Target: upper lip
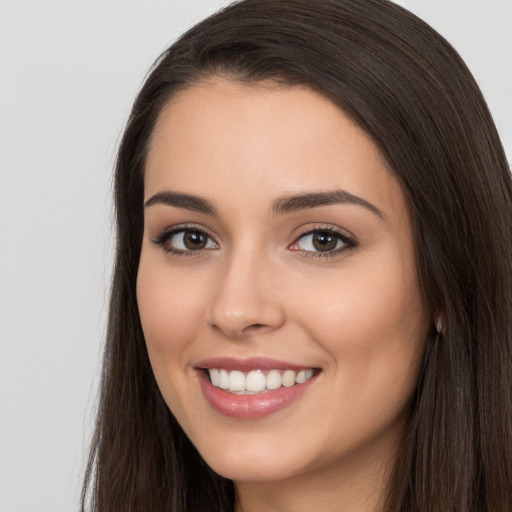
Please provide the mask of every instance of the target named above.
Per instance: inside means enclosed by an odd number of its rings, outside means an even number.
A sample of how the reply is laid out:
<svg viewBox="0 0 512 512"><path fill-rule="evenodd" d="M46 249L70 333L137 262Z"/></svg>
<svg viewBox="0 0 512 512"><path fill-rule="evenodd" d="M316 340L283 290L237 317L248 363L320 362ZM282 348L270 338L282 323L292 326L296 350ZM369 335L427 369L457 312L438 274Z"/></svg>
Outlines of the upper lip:
<svg viewBox="0 0 512 512"><path fill-rule="evenodd" d="M299 370L314 368L314 366L309 365L297 364L264 357L239 358L229 357L215 357L202 360L193 365L197 368L208 369L215 368L229 370L229 371L236 370L247 372L258 370L267 370L276 369L301 371Z"/></svg>

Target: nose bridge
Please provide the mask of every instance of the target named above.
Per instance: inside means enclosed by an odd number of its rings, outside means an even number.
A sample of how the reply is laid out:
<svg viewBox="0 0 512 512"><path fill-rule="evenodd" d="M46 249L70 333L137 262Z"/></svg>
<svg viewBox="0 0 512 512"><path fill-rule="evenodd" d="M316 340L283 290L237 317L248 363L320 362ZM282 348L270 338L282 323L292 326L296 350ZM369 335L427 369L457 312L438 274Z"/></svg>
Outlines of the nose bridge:
<svg viewBox="0 0 512 512"><path fill-rule="evenodd" d="M233 248L223 262L223 271L219 275L210 308L208 323L230 337L242 337L250 332L271 330L280 326L284 319L283 309L277 298L274 287L272 276L273 271L270 259L265 252L251 248L250 243Z"/></svg>

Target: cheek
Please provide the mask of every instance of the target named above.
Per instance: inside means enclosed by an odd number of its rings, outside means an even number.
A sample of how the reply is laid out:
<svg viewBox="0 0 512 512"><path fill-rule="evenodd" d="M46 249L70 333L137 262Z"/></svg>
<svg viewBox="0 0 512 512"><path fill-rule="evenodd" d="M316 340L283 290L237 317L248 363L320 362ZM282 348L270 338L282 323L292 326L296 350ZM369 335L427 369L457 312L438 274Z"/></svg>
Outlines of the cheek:
<svg viewBox="0 0 512 512"><path fill-rule="evenodd" d="M142 254L137 281L137 299L142 326L148 350L153 366L160 361L170 364L169 358L178 356L189 341L193 339L203 313L203 300L199 288L192 285L192 281L179 274L167 271L149 258L145 258Z"/></svg>
<svg viewBox="0 0 512 512"><path fill-rule="evenodd" d="M424 315L419 292L413 283L390 278L373 281L369 275L364 278L358 277L353 284L347 279L339 290L322 302L311 300L310 307L312 329L318 333L318 340L328 344L334 354L337 348L343 349L338 340L345 340L356 349L362 349L379 346L386 340L394 339L406 343L406 339L415 338L423 331Z"/></svg>
<svg viewBox="0 0 512 512"><path fill-rule="evenodd" d="M366 397L375 407L380 408L379 397L386 397L387 402L396 398L397 405L407 400L415 387L422 359L429 326L428 316L425 312L414 271L401 263L401 259L396 259L397 263L388 262L381 266L367 266L365 271L356 269L352 272L344 272L337 282L333 280L328 288L332 292L327 294L323 286L323 301L318 300L320 290L312 291L304 305L310 314L300 314L314 340L329 354L332 364L341 371L336 372L336 386L344 391L343 396L350 397Z"/></svg>
<svg viewBox="0 0 512 512"><path fill-rule="evenodd" d="M188 382L190 374L188 350L193 345L192 341L197 338L197 332L204 310L203 304L204 298L199 287L192 285L193 281L183 272L172 272L166 265L162 265L161 259L153 258L151 254L146 257L142 252L137 279L137 300L141 322L151 366L158 386L170 410L187 425L187 412L196 399L191 393L191 388Z"/></svg>
<svg viewBox="0 0 512 512"><path fill-rule="evenodd" d="M331 275L329 280L318 280L309 284L307 293L302 293L303 300L301 306L312 313L303 318L310 318L313 326L317 326L320 338L337 339L340 335L359 338L361 343L367 336L379 332L379 337L386 338L401 331L418 330L424 323L424 314L421 296L414 271L399 263L394 265L390 260L388 264L384 261L380 266L361 264Z"/></svg>
<svg viewBox="0 0 512 512"><path fill-rule="evenodd" d="M334 372L329 372L331 394L329 398L330 404L337 404L324 412L323 426L340 446L356 445L362 440L377 437L402 421L417 383L427 337L428 324L416 282L398 268L395 274L389 268L385 278L367 274L362 279L361 274L352 280L345 274L344 285L323 302L323 307L317 301L309 300L309 314L306 318L307 328L316 341L329 355Z"/></svg>

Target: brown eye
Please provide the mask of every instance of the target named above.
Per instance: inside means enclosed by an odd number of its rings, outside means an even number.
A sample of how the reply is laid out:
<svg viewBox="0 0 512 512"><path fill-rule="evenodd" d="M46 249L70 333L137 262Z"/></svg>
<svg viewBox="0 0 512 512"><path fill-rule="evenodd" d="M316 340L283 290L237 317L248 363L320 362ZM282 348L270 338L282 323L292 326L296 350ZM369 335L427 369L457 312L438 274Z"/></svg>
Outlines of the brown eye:
<svg viewBox="0 0 512 512"><path fill-rule="evenodd" d="M327 229L314 229L300 236L289 248L290 250L303 252L310 256L333 256L347 249L351 249L357 247L357 242L352 238L331 228Z"/></svg>
<svg viewBox="0 0 512 512"><path fill-rule="evenodd" d="M183 233L183 244L187 250L200 250L205 248L208 241L208 237L204 233L196 231L187 231Z"/></svg>
<svg viewBox="0 0 512 512"><path fill-rule="evenodd" d="M337 248L338 242L340 241L339 238L330 233L326 232L319 232L312 234L312 243L314 248L318 251L331 251Z"/></svg>
<svg viewBox="0 0 512 512"><path fill-rule="evenodd" d="M161 245L167 253L180 253L189 254L202 251L202 250L217 249L219 248L218 244L204 231L197 229L177 229L177 230L169 232L163 234L154 241L157 245Z"/></svg>
<svg viewBox="0 0 512 512"><path fill-rule="evenodd" d="M314 231L301 236L297 241L296 244L297 249L307 252L333 252L342 249L349 244L342 239L341 235L336 234L329 231Z"/></svg>

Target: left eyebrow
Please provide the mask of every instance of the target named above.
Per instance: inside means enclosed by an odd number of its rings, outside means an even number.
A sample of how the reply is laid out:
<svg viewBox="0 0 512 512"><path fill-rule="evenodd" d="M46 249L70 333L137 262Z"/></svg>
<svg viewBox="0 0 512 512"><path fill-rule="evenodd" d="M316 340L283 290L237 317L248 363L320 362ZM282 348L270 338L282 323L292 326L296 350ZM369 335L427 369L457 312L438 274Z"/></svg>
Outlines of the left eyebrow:
<svg viewBox="0 0 512 512"><path fill-rule="evenodd" d="M335 204L351 204L363 207L384 220L386 218L382 211L374 205L366 200L360 197L343 190L331 190L333 191L320 192L304 193L282 197L274 202L272 210L274 214L280 215L300 210L308 209Z"/></svg>

